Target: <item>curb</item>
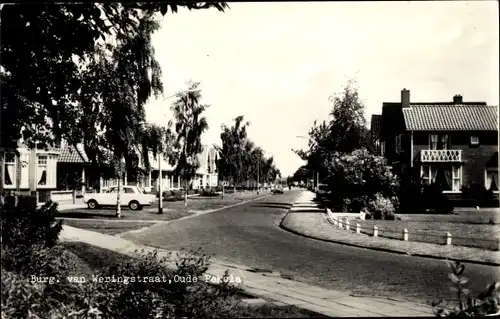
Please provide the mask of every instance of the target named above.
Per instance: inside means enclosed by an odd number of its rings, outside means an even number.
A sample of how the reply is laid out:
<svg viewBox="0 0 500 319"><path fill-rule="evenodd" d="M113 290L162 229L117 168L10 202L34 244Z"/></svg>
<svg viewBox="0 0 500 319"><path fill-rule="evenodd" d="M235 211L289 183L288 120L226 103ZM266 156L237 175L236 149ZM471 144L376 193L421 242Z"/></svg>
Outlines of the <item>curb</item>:
<svg viewBox="0 0 500 319"><path fill-rule="evenodd" d="M474 260L458 259L448 258L439 256L424 254L411 254L398 250L384 248L364 246L363 245L355 244L337 240L327 239L320 238L305 234L298 231L285 226L283 222L286 218L290 212L288 212L285 216L280 223L279 227L284 230L300 236L315 240L333 243L348 246L384 252L417 257L433 259L442 260L461 261L459 262L474 264L490 266L500 266L500 263L491 262Z"/></svg>

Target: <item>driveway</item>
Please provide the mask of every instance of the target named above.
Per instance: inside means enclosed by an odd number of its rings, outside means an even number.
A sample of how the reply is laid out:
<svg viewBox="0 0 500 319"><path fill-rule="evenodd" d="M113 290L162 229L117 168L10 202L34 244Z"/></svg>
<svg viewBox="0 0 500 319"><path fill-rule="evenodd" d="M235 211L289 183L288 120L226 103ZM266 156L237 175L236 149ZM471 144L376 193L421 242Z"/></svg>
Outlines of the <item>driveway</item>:
<svg viewBox="0 0 500 319"><path fill-rule="evenodd" d="M202 248L206 253L213 255L219 260L241 264L262 269L272 269L287 277L328 289L344 290L361 295L384 296L413 301L430 302L442 298L455 298L449 289L448 268L443 260L438 260L380 252L319 241L292 234L279 228L279 224L298 194L298 191L291 191L231 208L168 224L159 224L139 233L124 236L142 244L174 250ZM499 277L497 267L467 264L464 275L469 278L469 288L476 292L480 291L488 284Z"/></svg>

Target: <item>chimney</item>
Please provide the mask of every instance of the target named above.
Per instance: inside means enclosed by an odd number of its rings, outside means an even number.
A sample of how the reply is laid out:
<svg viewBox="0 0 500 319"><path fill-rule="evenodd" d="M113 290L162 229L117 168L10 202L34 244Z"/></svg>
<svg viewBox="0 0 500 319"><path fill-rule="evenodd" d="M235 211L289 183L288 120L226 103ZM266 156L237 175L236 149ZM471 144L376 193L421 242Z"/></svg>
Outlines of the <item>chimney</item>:
<svg viewBox="0 0 500 319"><path fill-rule="evenodd" d="M453 98L453 103L456 104L461 104L463 103L463 99L462 95L455 95Z"/></svg>
<svg viewBox="0 0 500 319"><path fill-rule="evenodd" d="M401 103L403 108L407 108L410 107L410 91L405 88L401 91Z"/></svg>

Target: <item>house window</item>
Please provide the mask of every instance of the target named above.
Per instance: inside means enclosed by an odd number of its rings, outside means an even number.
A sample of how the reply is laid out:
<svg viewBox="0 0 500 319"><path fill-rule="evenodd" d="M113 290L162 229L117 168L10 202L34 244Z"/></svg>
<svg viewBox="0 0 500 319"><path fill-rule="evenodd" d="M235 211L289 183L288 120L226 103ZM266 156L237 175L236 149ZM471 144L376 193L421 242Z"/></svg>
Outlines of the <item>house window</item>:
<svg viewBox="0 0 500 319"><path fill-rule="evenodd" d="M438 184L443 191L448 191L459 192L461 187L461 165L454 165L446 167L438 167L427 165L423 165L421 168L421 177L425 185L426 184Z"/></svg>
<svg viewBox="0 0 500 319"><path fill-rule="evenodd" d="M36 171L37 185L42 187L46 187L55 188L57 183L57 155L41 154L37 154L37 169Z"/></svg>
<svg viewBox="0 0 500 319"><path fill-rule="evenodd" d="M430 137L430 149L433 150L437 150L438 148L438 135L436 134L431 134Z"/></svg>
<svg viewBox="0 0 500 319"><path fill-rule="evenodd" d="M446 150L448 149L448 142L449 138L447 134L441 134L440 137L438 145L439 149Z"/></svg>
<svg viewBox="0 0 500 319"><path fill-rule="evenodd" d="M382 142L381 142L380 146L381 146L380 150L381 154L381 156L385 156L385 141L384 141Z"/></svg>
<svg viewBox="0 0 500 319"><path fill-rule="evenodd" d="M46 155L39 155L38 158L37 168L38 176L37 175L38 182L37 184L42 186L47 185L47 178L48 160L48 156Z"/></svg>
<svg viewBox="0 0 500 319"><path fill-rule="evenodd" d="M457 165L453 165L452 168L452 174L453 184L452 191L455 192L459 192L461 188L461 166Z"/></svg>
<svg viewBox="0 0 500 319"><path fill-rule="evenodd" d="M429 148L432 150L446 150L451 148L451 146L450 139L448 134L430 134L429 137Z"/></svg>
<svg viewBox="0 0 500 319"><path fill-rule="evenodd" d="M498 168L487 168L485 172L485 185L486 189L493 191L498 192Z"/></svg>
<svg viewBox="0 0 500 319"><path fill-rule="evenodd" d="M470 141L471 145L478 145L479 143L479 137L477 136L471 136Z"/></svg>
<svg viewBox="0 0 500 319"><path fill-rule="evenodd" d="M429 177L430 179L430 167L428 165L424 165L422 166L421 167L421 178L424 184L430 184Z"/></svg>
<svg viewBox="0 0 500 319"><path fill-rule="evenodd" d="M4 164L4 185L7 186L13 186L14 184L16 173L15 175L16 169L16 163L15 154L13 153L5 153L4 156L5 161Z"/></svg>
<svg viewBox="0 0 500 319"><path fill-rule="evenodd" d="M402 150L402 135L400 134L401 135L397 135L395 139L395 149L396 153L400 153Z"/></svg>

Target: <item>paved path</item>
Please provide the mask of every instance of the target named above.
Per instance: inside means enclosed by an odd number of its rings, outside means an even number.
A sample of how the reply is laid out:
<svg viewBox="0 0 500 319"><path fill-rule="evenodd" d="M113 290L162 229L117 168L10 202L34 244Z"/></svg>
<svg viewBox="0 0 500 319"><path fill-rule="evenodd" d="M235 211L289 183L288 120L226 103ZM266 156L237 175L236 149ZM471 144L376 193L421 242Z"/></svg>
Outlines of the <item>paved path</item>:
<svg viewBox="0 0 500 319"><path fill-rule="evenodd" d="M168 250L195 249L202 248L207 254L214 255L220 260L262 269L269 269L277 271L287 278L332 290L346 291L355 295L386 297L426 303L442 298L456 298L449 288L448 268L444 261L376 251L305 238L281 229L280 224L300 192L293 190L281 195L276 195L228 209L172 223L155 225L145 230L122 237L138 243ZM465 274L469 279L468 288L475 292L480 291L498 277L498 267L467 264ZM305 211L303 215L312 216L316 213Z"/></svg>
<svg viewBox="0 0 500 319"><path fill-rule="evenodd" d="M344 292L326 289L279 277L279 273L256 273L254 269L245 266L213 260L206 274L221 279L226 269L234 278L239 277L242 283L241 288L250 294L267 300L284 304L292 305L332 317L352 317L356 316L369 317L398 316L432 316L432 311L429 307L413 303L381 298L354 297ZM64 226L59 239L66 241L73 241L82 242L124 254L133 255L136 250L152 250L152 248L136 244L122 238L97 233L68 226ZM159 249L158 257L168 256L171 252ZM174 267L175 263L171 262L170 267Z"/></svg>

